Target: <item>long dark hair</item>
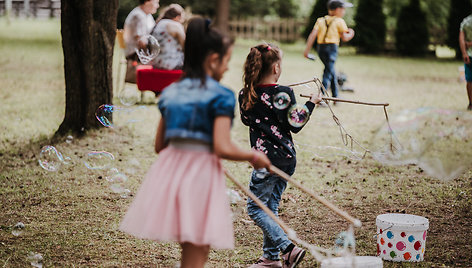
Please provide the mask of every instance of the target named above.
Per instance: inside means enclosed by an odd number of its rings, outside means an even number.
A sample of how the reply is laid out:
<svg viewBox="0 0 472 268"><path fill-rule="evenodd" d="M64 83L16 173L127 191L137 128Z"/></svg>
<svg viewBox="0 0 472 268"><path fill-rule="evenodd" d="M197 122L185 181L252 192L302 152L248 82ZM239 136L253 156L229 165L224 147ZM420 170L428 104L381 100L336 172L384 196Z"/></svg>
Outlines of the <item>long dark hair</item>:
<svg viewBox="0 0 472 268"><path fill-rule="evenodd" d="M244 84L242 102L242 107L244 110L248 110L252 108L255 103L257 98L257 94L255 90L256 85L258 85L261 79L271 71L271 68L274 63L281 60L280 48L270 44L262 44L255 47L252 47L247 57L246 61L244 65L244 71L243 78Z"/></svg>
<svg viewBox="0 0 472 268"><path fill-rule="evenodd" d="M211 21L200 17L195 17L190 20L187 29L184 50L184 61L183 70L184 74L182 78L199 78L202 82L202 86L206 81L206 73L203 64L207 56L213 53L217 53L220 57L221 60L235 41L233 39L215 29L210 25Z"/></svg>

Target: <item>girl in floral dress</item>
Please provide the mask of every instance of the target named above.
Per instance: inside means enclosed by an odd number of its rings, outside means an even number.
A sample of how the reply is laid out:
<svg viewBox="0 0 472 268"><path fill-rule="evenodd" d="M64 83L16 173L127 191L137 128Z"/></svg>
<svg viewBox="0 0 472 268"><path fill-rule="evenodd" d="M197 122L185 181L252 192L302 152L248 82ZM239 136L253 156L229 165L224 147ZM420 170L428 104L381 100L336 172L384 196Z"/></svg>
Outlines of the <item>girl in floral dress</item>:
<svg viewBox="0 0 472 268"><path fill-rule="evenodd" d="M261 44L251 49L244 66L244 86L239 95L239 102L242 122L249 127L251 145L253 149L260 151L267 155L273 165L290 175L294 174L296 163L296 154L291 134L299 132L304 126L292 126L288 120L288 109L297 102L291 88L276 84L281 74L281 67L282 51L277 47L266 44ZM266 213L261 210L253 200L248 199L248 214L262 230L264 235L263 250L263 256L255 263L251 267L295 267L302 259L305 253L303 249L295 246L288 238L286 233ZM250 190L270 209L277 215L281 196L286 187L287 182L279 176L265 173L255 169L252 173L250 184ZM314 108L321 100L321 95L315 94L305 104L311 114ZM283 107L274 104L274 97L283 94L289 102ZM282 266L278 257L282 251Z"/></svg>

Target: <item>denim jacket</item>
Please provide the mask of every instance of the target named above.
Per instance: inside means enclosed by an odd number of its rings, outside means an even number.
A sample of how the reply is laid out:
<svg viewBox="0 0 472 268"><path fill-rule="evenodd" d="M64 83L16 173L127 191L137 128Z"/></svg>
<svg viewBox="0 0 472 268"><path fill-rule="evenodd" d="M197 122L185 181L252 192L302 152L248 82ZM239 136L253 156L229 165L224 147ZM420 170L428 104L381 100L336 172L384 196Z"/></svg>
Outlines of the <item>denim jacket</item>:
<svg viewBox="0 0 472 268"><path fill-rule="evenodd" d="M165 89L161 95L158 106L162 115L165 120L165 139L166 141L172 138L182 138L199 140L210 143L213 143L213 127L214 121L217 116L228 116L232 119L234 118L235 98L234 93L229 89L224 87L211 77L207 77L204 85L202 87L200 79L187 78L172 84Z"/></svg>

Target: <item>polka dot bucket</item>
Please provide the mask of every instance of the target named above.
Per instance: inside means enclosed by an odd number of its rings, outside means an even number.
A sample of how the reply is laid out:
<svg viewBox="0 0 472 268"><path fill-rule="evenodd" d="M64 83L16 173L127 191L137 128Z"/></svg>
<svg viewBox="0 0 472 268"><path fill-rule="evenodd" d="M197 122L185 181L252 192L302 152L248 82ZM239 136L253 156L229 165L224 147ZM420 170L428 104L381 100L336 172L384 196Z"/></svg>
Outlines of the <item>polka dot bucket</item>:
<svg viewBox="0 0 472 268"><path fill-rule="evenodd" d="M401 262L403 261L412 262L416 262L423 261L426 241L427 231L429 227L429 222L427 218L419 216L407 214L393 214L384 214L377 216L376 220L377 230L377 256L379 256L385 260Z"/></svg>

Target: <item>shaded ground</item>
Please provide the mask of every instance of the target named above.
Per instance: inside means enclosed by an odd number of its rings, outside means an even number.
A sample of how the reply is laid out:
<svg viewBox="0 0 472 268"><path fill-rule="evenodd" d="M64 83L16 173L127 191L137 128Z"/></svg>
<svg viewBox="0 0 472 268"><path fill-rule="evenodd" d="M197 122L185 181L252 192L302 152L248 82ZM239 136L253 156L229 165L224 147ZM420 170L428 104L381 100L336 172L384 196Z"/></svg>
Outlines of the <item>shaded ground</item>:
<svg viewBox="0 0 472 268"><path fill-rule="evenodd" d="M41 253L46 267L171 267L179 260L179 248L174 244L157 243L134 239L118 231L117 227L132 198L122 198L110 190L110 183L105 180L106 172L89 170L82 163L84 156L91 150L105 150L115 155L116 167L128 176L127 187L135 194L147 169L157 156L152 152L152 144L159 113L154 105L148 105L139 115L141 122L130 124L118 124L116 128L88 132L84 138L75 137L70 144L65 139L53 141L49 139L61 121L64 111L64 92L62 62L57 21L47 21L33 28L32 23L16 23L18 28L7 28L0 24L0 52L7 56L0 61L0 98L3 104L0 119L0 198L2 209L0 216L0 264L4 267L28 267L26 258L29 251ZM383 213L406 213L424 216L430 221L424 262L416 264L383 262L385 267L469 267L472 262L471 218L472 174L470 170L454 181L443 181L431 178L415 165L392 167L381 165L369 156L361 161L342 157L318 157L324 151L316 151L317 145L343 146L338 132L327 109L316 109L307 127L293 138L301 145L298 149L298 164L295 178L362 221L363 227L355 230L358 255L376 255L375 224L376 216ZM457 83L457 67L461 63L426 59L413 60L384 57L357 56L343 53L337 66L348 74L349 82L356 89L353 94L344 93L342 97L377 102L390 102L389 111L392 115L404 109L428 106L446 109L462 109L466 107L464 84ZM329 248L333 246L336 236L347 227L347 223L297 189L289 187L283 197L279 216L304 239L311 243ZM208 267L245 267L261 255L262 235L245 213L244 200L233 206L236 244L235 250L211 251ZM376 129L384 122L382 110L339 104L334 108L337 115L354 137L367 147ZM321 74L321 63L307 61L300 57L302 45L284 46L284 54L282 84L309 79L314 73ZM48 172L40 168L37 161L40 147L52 144L63 154L72 158L73 163L57 172ZM238 42L229 71L222 82L235 90L241 86L241 65L252 42ZM245 163L224 162L225 167L247 186L251 168ZM248 147L247 129L235 118L232 136L241 147ZM18 222L23 222L26 227L21 236L12 236L12 226ZM317 267L316 260L309 253L300 267ZM228 182L228 187L236 188Z"/></svg>

